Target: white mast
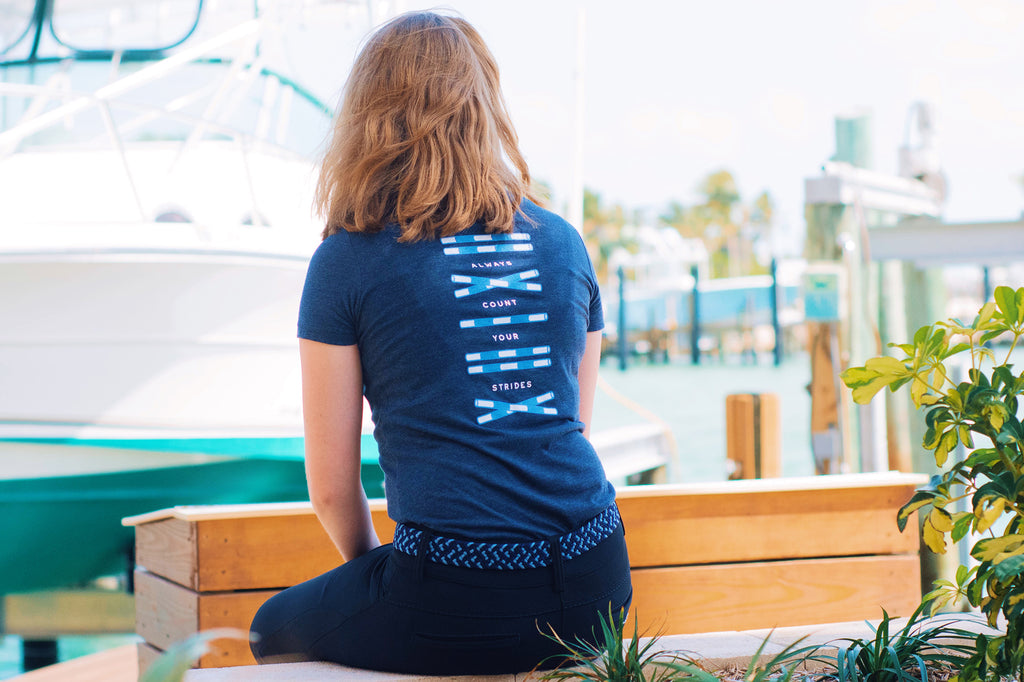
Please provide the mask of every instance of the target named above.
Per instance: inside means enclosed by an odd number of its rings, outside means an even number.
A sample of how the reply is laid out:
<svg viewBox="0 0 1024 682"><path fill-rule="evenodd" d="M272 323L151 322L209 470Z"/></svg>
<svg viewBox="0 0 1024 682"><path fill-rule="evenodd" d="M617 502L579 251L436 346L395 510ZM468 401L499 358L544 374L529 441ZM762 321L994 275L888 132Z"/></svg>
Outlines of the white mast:
<svg viewBox="0 0 1024 682"><path fill-rule="evenodd" d="M585 11L583 2L579 2L577 8L577 43L576 66L574 75L575 91L575 107L573 165L568 203L567 220L582 234L584 215L584 133L585 111L584 83L585 55Z"/></svg>

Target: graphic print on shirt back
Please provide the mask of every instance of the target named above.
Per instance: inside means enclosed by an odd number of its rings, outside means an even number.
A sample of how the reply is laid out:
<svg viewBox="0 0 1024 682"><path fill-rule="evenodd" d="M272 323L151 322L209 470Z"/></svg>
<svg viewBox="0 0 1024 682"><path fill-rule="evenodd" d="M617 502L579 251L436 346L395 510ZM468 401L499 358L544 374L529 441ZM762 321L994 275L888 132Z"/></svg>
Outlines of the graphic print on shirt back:
<svg viewBox="0 0 1024 682"><path fill-rule="evenodd" d="M520 325L541 323L549 320L546 312L520 312L520 298L510 297L497 299L481 297L480 308L487 311L509 311L510 315L463 318L459 321L460 330L496 327L491 337L497 349L480 350L465 354L468 374L491 374L548 368L552 365L549 345L522 346L519 336ZM441 239L445 256L479 256L484 254L503 253L511 254L501 260L461 262L457 266L473 269L488 269L498 267L515 267L516 255L532 251L531 235L524 233L485 235L460 235ZM513 294L518 291L541 292L542 284L530 281L540 276L538 269L528 269L503 276L484 276L455 273L451 275L452 284L459 285L453 293L457 300L497 291ZM484 424L516 414L557 415L557 409L541 405L555 398L553 392L548 391L515 403L487 398L475 398L474 406L488 411L477 416L477 423ZM492 392L533 388L533 380L511 380L492 384Z"/></svg>

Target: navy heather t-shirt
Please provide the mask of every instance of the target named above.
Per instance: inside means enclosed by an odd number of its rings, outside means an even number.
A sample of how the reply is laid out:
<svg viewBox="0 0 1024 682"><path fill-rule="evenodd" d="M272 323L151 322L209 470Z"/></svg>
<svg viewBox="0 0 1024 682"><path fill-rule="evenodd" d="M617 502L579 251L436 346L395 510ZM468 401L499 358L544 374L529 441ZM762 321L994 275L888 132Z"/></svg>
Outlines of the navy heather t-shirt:
<svg viewBox="0 0 1024 682"><path fill-rule="evenodd" d="M299 337L335 345L359 345L365 394L372 409L390 516L396 521L422 525L442 534L483 541L536 539L564 533L593 517L613 502L614 492L579 420L577 375L587 333L604 327L595 274L579 234L562 219L524 200L523 209L533 223L518 216L513 234L487 234L479 224L453 237L402 244L396 225L374 234L339 232L323 241L311 260L300 307Z"/></svg>

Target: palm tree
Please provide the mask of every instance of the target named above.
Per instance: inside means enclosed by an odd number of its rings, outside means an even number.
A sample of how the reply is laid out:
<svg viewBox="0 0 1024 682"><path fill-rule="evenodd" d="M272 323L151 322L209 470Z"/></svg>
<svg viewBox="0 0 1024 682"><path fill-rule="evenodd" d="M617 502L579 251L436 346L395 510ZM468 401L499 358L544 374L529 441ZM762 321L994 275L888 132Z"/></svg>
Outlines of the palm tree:
<svg viewBox="0 0 1024 682"><path fill-rule="evenodd" d="M711 173L699 184L698 190L704 201L689 208L674 199L659 217L662 223L675 227L685 238L698 238L703 240L710 255L712 276L748 274L759 269L753 258L753 245L757 240L769 238L774 217L774 203L768 192L762 192L749 207L743 204L734 176L727 170L722 169Z"/></svg>
<svg viewBox="0 0 1024 682"><path fill-rule="evenodd" d="M622 229L627 222L627 210L619 203L605 209L600 194L588 188L584 188L583 225L583 236L595 266L599 281L605 281L608 275L608 260L612 252L618 247L632 248L633 244L623 233Z"/></svg>

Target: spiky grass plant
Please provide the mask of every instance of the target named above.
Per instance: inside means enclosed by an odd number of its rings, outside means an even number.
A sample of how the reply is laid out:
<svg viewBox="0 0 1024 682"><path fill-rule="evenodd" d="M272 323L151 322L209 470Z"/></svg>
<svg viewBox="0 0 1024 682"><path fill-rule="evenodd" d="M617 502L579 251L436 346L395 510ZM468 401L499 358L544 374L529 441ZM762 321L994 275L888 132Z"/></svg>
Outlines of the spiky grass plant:
<svg viewBox="0 0 1024 682"><path fill-rule="evenodd" d="M959 671L974 652L975 633L953 626L949 621L926 625L922 622L928 605L926 601L915 610L901 629L894 631L894 619L883 609L883 617L877 626L872 626L873 636L869 638L846 638L834 641L838 646L835 662L835 679L839 682L929 682L929 671Z"/></svg>
<svg viewBox="0 0 1024 682"><path fill-rule="evenodd" d="M681 654L654 649L658 636L652 637L642 643L636 620L632 638L627 642L624 636L625 611L614 614L610 607L607 618L600 616L600 635L592 642L580 636L575 641L566 641L553 629L546 636L558 643L565 651L556 658L565 659L562 667L546 672L541 679L550 682L581 680L585 682L676 682L684 680L688 682L719 682L715 676L703 670L690 659Z"/></svg>
<svg viewBox="0 0 1024 682"><path fill-rule="evenodd" d="M716 674L704 668L697 659L681 652L664 651L655 648L660 636L649 637L642 643L636 620L632 637L627 644L624 634L625 613L613 614L610 610L607 619L600 617L601 634L592 642L580 638L573 642L566 642L554 631L549 636L565 649L566 664L573 667L564 667L545 673L542 680L559 682L574 680L591 682L721 682L721 673ZM761 643L742 673L742 682L790 682L802 664L811 657L818 647L812 646L798 648L803 638L792 643L766 661L761 660L771 637L770 633Z"/></svg>
<svg viewBox="0 0 1024 682"><path fill-rule="evenodd" d="M802 664L809 660L814 660L819 647L815 645L797 647L806 637L801 638L789 644L781 651L773 656L767 662L761 662L762 655L770 640L771 632L761 643L748 664L742 682L790 682L796 675Z"/></svg>

